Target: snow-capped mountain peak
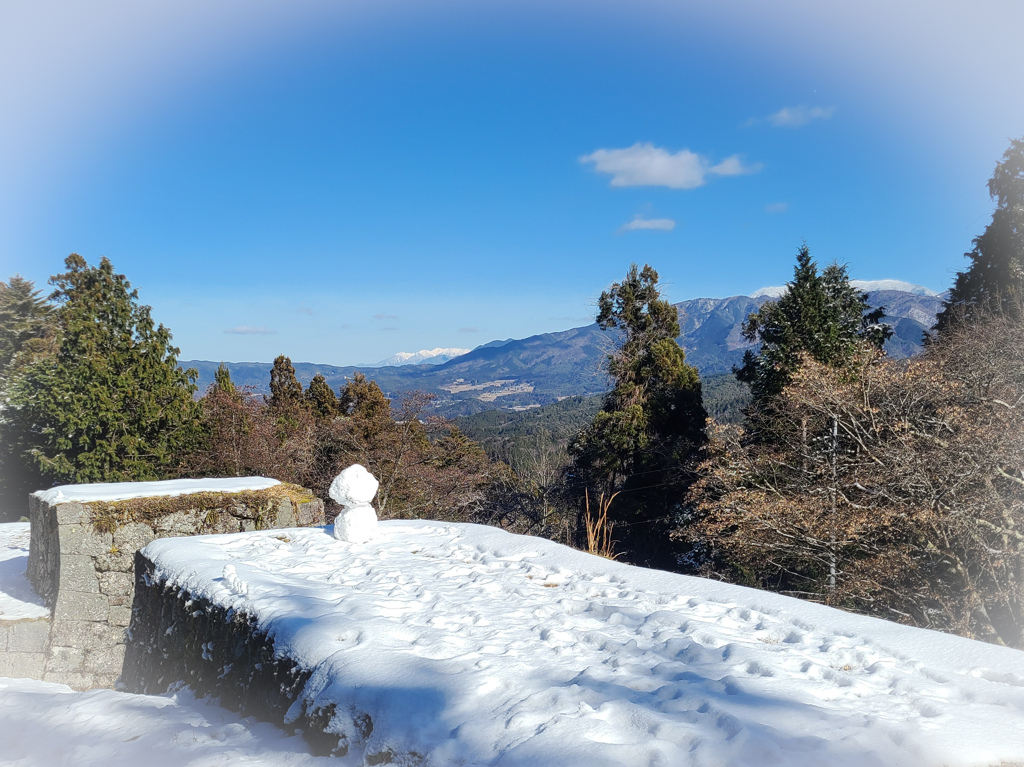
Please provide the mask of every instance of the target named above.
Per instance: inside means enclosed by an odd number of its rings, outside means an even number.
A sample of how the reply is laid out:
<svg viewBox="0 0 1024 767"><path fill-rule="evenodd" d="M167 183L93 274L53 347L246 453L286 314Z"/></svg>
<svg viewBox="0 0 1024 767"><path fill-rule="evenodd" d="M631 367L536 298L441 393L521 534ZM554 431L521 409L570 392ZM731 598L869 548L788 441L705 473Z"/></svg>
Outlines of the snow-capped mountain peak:
<svg viewBox="0 0 1024 767"><path fill-rule="evenodd" d="M873 292L885 290L900 291L916 295L933 297L939 295L937 292L925 287L903 281L891 279L881 280L850 280L850 285L866 292ZM784 294L787 286L767 286L759 289L749 295L753 298L777 298Z"/></svg>
<svg viewBox="0 0 1024 767"><path fill-rule="evenodd" d="M469 352L469 349L451 348L436 348L429 350L421 350L417 352L399 352L377 363L373 367L381 367L423 364L441 364Z"/></svg>

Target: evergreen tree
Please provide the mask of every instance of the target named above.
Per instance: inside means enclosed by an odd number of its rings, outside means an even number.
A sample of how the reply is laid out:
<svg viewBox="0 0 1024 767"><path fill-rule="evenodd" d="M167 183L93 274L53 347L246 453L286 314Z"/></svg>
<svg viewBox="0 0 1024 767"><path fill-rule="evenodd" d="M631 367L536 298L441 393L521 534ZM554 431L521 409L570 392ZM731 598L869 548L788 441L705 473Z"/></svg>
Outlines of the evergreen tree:
<svg viewBox="0 0 1024 767"><path fill-rule="evenodd" d="M0 384L6 381L12 368L23 367L39 355L53 350L54 320L53 309L40 295L31 281L15 275L6 282L0 281Z"/></svg>
<svg viewBox="0 0 1024 767"><path fill-rule="evenodd" d="M171 333L162 325L155 327L148 306L137 304L138 295L123 275L116 274L107 258L91 268L82 257L74 253L65 260L66 272L50 278L56 289L50 297L58 306L56 313L58 347L55 355L32 363L13 385L13 420L28 437L24 458L30 458L46 477L55 482L156 480L172 472L181 451L195 436L197 406L194 399L196 371L182 371L177 364L178 349L171 345Z"/></svg>
<svg viewBox="0 0 1024 767"><path fill-rule="evenodd" d="M890 326L881 324L885 307L870 310L867 295L850 285L846 267L832 263L820 275L805 243L799 250L793 279L779 299L766 303L744 322L744 336L751 342L760 342L760 351L745 351L742 365L734 370L738 379L750 385L755 406L782 391L798 368L802 353L825 365L838 365L851 358L859 344L866 341L880 348L893 332Z"/></svg>
<svg viewBox="0 0 1024 767"><path fill-rule="evenodd" d="M230 371L225 364L221 362L215 374L214 386L226 394L235 394L236 388L231 378Z"/></svg>
<svg viewBox="0 0 1024 767"><path fill-rule="evenodd" d="M1024 296L1024 138L1012 141L988 183L989 196L996 200L996 209L986 230L973 241L974 249L964 255L972 261L967 270L958 273L954 285L937 319L936 329L941 333L960 322L975 322L986 314L1005 313L1015 316L1020 315Z"/></svg>
<svg viewBox="0 0 1024 767"><path fill-rule="evenodd" d="M288 410L297 406L302 402L303 389L296 377L295 371L290 358L284 355L280 355L274 360L270 381L270 389L271 395L269 401L271 408L275 410Z"/></svg>
<svg viewBox="0 0 1024 767"><path fill-rule="evenodd" d="M601 294L597 321L604 330L619 330L622 341L608 359L608 370L615 384L592 423L582 431L570 448L574 461L571 469L579 497L585 494L588 503L609 503L609 520L618 527L619 550L632 562L671 568L675 563L667 538L668 522L687 479L681 467L702 442L706 416L702 403L700 382L696 370L685 362L685 354L676 341L680 331L677 309L660 297L657 272L648 264L641 270L633 263L625 279Z"/></svg>
<svg viewBox="0 0 1024 767"><path fill-rule="evenodd" d="M305 399L315 417L322 420L329 420L339 414L339 404L338 399L322 374L316 374L311 381L309 386L305 393Z"/></svg>

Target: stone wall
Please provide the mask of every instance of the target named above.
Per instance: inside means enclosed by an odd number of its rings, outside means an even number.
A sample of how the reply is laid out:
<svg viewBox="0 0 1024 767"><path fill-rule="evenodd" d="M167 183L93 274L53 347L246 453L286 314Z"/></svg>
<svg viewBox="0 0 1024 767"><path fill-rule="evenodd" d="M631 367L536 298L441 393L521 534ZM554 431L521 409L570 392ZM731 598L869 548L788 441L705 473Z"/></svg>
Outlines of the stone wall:
<svg viewBox="0 0 1024 767"><path fill-rule="evenodd" d="M49 644L50 620L46 618L40 619L26 619L14 621L0 621L0 677L14 677L43 678Z"/></svg>
<svg viewBox="0 0 1024 767"><path fill-rule="evenodd" d="M30 500L31 539L28 576L37 593L53 611L45 651L45 660L40 678L82 689L113 686L121 672L135 586L134 568L135 552L156 538L317 525L325 524L323 502L296 486L279 485L270 490L228 494L205 493L108 503L49 503L33 495ZM19 628L19 642L25 631Z"/></svg>
<svg viewBox="0 0 1024 767"><path fill-rule="evenodd" d="M338 723L333 704L325 709L315 709L301 698L312 672L299 666L293 659L275 654L273 640L244 613L233 612L160 581L150 560L140 551L136 556L136 582L132 624L121 680L122 689L140 694L160 694L184 682L199 696L218 697L221 704L242 714L273 723L290 732L301 731L315 754L343 756L366 740L374 725L366 714L348 717L351 733Z"/></svg>

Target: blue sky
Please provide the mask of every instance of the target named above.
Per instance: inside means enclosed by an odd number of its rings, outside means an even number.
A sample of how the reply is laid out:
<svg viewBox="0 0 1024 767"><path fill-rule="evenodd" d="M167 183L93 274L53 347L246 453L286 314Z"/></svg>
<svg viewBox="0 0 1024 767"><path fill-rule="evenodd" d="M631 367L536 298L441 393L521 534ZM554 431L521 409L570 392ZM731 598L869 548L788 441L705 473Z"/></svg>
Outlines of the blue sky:
<svg viewBox="0 0 1024 767"><path fill-rule="evenodd" d="M857 279L896 278L944 290L993 210L984 185L1011 137L1024 136L1023 54L1014 32L1024 27L1024 9L1013 1L830 4L800 0L707 2L356 2L240 0L159 2L10 0L0 10L0 238L0 276L22 273L42 286L73 250L93 262L107 255L172 331L185 359L268 360L283 352L297 360L347 365L435 346L461 347L586 324L593 316L596 296L634 261L656 266L671 300L745 293L787 280L803 239L821 262L844 261Z"/></svg>

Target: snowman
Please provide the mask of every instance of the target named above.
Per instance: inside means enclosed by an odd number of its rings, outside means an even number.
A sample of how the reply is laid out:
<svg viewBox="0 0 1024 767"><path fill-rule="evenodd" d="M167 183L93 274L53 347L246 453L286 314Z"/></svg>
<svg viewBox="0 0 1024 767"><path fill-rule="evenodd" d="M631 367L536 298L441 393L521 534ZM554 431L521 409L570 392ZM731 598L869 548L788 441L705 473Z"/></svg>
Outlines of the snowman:
<svg viewBox="0 0 1024 767"><path fill-rule="evenodd" d="M356 464L345 469L332 481L329 491L330 497L344 508L334 521L334 535L336 539L353 543L365 543L375 536L377 528L377 516L370 503L377 491L380 482L362 465Z"/></svg>

